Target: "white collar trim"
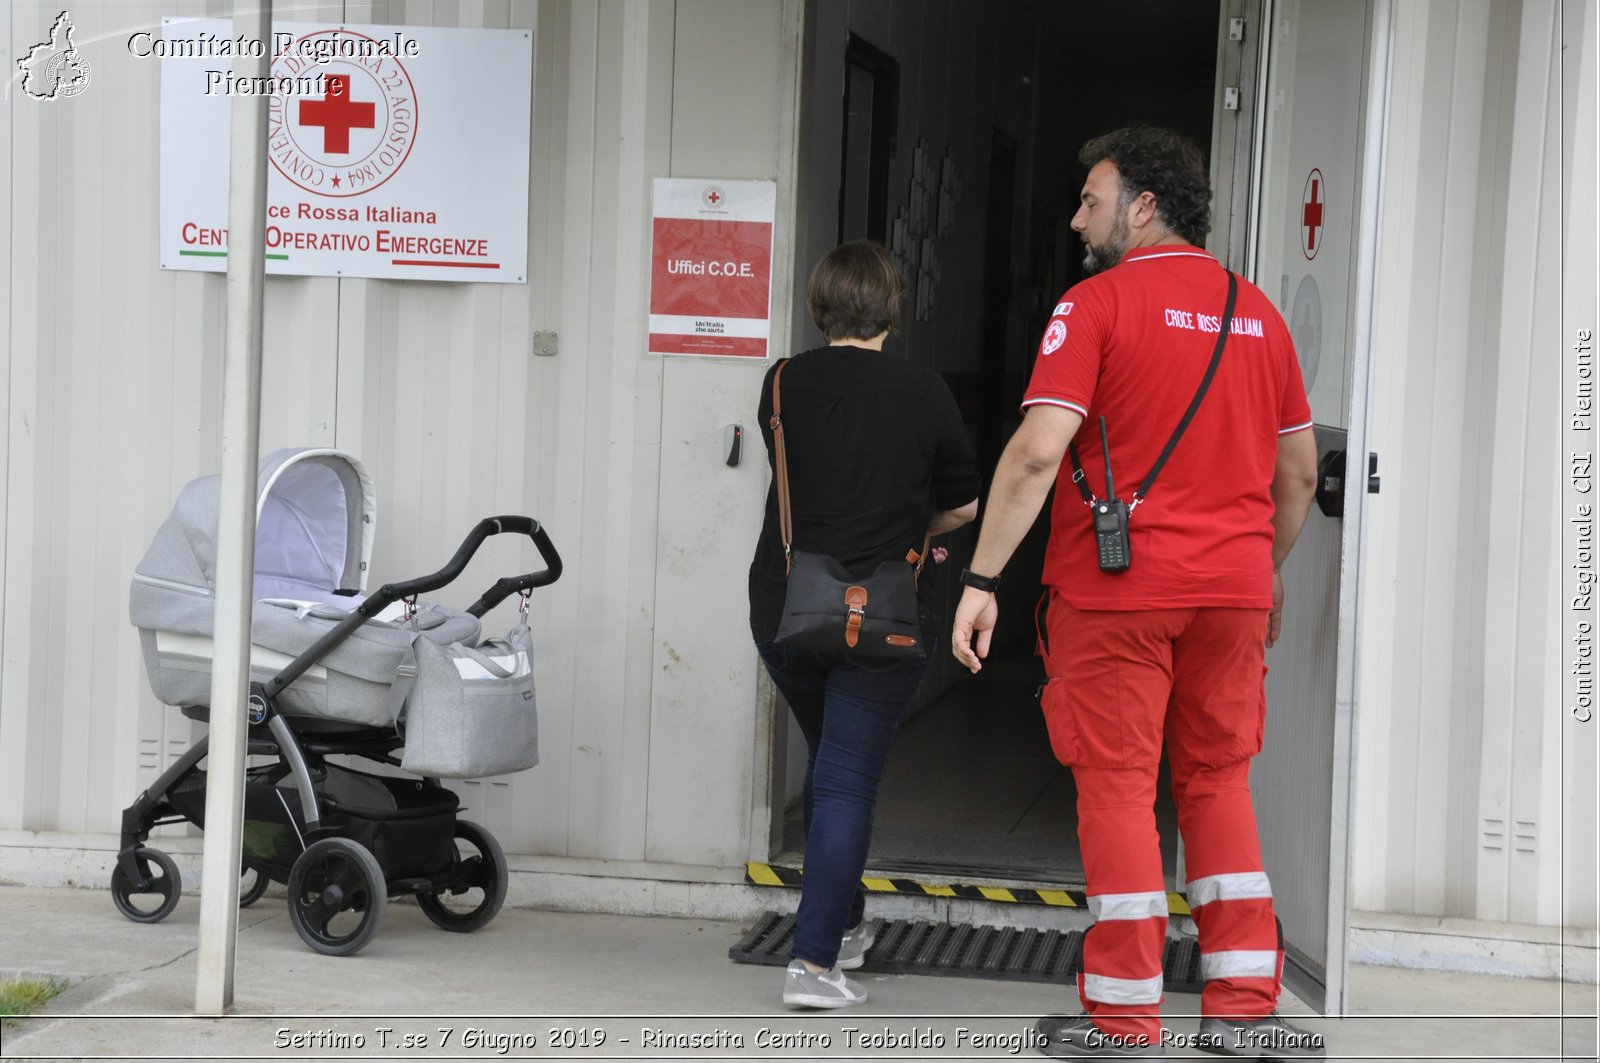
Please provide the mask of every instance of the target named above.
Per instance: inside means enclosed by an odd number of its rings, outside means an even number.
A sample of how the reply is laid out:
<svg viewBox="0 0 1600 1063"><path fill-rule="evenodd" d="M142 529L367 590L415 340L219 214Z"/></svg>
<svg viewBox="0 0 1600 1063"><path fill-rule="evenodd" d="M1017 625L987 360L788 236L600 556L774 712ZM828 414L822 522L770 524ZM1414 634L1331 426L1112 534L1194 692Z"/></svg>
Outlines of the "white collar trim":
<svg viewBox="0 0 1600 1063"><path fill-rule="evenodd" d="M1180 252L1157 253L1129 258L1123 260L1129 263L1169 257L1182 257L1213 258L1210 254L1202 252Z"/></svg>

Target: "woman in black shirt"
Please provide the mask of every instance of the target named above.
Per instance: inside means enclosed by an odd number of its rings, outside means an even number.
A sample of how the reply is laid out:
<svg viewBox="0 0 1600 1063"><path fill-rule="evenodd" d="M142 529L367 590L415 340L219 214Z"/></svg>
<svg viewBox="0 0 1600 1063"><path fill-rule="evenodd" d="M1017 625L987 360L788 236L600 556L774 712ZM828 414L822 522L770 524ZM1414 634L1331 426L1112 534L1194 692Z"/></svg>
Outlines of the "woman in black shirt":
<svg viewBox="0 0 1600 1063"><path fill-rule="evenodd" d="M940 376L881 350L898 318L906 287L884 249L865 241L841 245L819 261L807 286L807 307L829 344L792 357L783 377L783 412L795 548L834 557L855 577L865 577L880 563L922 549L925 533L940 534L965 524L976 516L978 481L974 457L952 394ZM803 801L807 841L792 961L785 976L784 1002L793 1006L840 1007L865 1001L865 990L841 972L859 967L874 938L863 920L864 895L861 888L878 785L892 738L927 666L927 660L866 666L839 654L787 649L773 641L784 602L786 572L774 482L750 572L751 629L760 654L807 741L808 755ZM759 420L773 470L771 370L763 382ZM922 632L931 657L941 623L927 603L932 579L923 581Z"/></svg>

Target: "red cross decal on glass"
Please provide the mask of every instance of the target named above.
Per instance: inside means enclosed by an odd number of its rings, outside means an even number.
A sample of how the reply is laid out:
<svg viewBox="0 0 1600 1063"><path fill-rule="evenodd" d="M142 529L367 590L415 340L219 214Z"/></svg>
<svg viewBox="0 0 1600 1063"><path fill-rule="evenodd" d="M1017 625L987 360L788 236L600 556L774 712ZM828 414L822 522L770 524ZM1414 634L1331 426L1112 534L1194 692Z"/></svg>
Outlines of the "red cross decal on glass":
<svg viewBox="0 0 1600 1063"><path fill-rule="evenodd" d="M330 74L326 76L327 90L324 100L304 100L299 103L299 123L303 126L321 126L324 131L324 152L328 154L348 154L350 150L350 129L355 128L375 128L375 104L371 102L354 102L350 98L349 78L343 75Z"/></svg>
<svg viewBox="0 0 1600 1063"><path fill-rule="evenodd" d="M1319 249L1318 244L1319 233L1323 224L1324 206L1320 186L1323 179L1319 169L1313 169L1308 177L1307 188L1303 202L1302 227L1305 231L1303 235L1303 253L1308 260L1315 258Z"/></svg>

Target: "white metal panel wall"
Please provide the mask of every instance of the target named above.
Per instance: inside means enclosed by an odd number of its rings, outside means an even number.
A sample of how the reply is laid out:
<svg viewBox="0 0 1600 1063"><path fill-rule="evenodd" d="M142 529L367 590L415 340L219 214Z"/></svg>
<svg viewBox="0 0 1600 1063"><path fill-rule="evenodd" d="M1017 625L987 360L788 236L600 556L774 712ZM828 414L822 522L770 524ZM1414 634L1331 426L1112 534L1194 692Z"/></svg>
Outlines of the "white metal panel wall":
<svg viewBox="0 0 1600 1063"><path fill-rule="evenodd" d="M1565 918L1558 905L1562 866L1593 867L1595 838L1561 834L1562 742L1552 605L1558 593L1556 361L1560 277L1559 31L1554 0L1395 4L1394 69L1384 185L1373 387L1373 445L1382 457L1383 493L1369 501L1369 561L1365 570L1353 897L1357 909L1555 925ZM1573 925L1593 925L1593 909L1564 916Z"/></svg>
<svg viewBox="0 0 1600 1063"><path fill-rule="evenodd" d="M571 263L563 319L584 337L574 346L585 351L586 399L576 410L592 443L571 486L582 493L577 531L590 564L576 616L579 635L571 760L573 780L565 799L570 853L645 858L645 791L654 736L650 726L652 687L650 629L655 621L653 588L659 458L660 365L645 355L643 309L647 295L649 178L664 165L671 81L673 5L603 4L592 31L602 43L593 72L580 73L576 46L572 79L594 78L593 141L568 156L567 195L590 198L589 210L575 213L588 231L589 256ZM589 13L582 4L573 7L574 40L588 32ZM708 763L706 770L715 776L735 767ZM583 120L572 112L571 125L582 139ZM583 242L570 227L566 239Z"/></svg>
<svg viewBox="0 0 1600 1063"><path fill-rule="evenodd" d="M349 378L354 428L341 408L341 442L368 456L383 488L377 571L410 573L439 565L476 517L523 511L544 520L565 558L568 574L534 599L543 764L532 773L466 786L468 810L488 823L510 851L628 860L644 859L653 684L650 664L659 451L660 364L644 356L642 311L648 275L648 177L663 168L671 127L673 4L612 1L596 4L545 4L539 9L528 287L347 282L341 310L341 372ZM496 576L534 566L531 549L494 541L443 599L463 605ZM720 782L724 807L745 806L741 764L706 761L704 774ZM433 4L395 4L374 21L445 24ZM527 24L531 6L498 4L480 12L487 24ZM531 358L528 334L535 329L559 330L559 353L553 358ZM678 852L684 863L705 862L717 839ZM665 817L692 820L698 810L680 806ZM506 606L485 627L509 623Z"/></svg>
<svg viewBox="0 0 1600 1063"><path fill-rule="evenodd" d="M665 363L645 353L643 313L648 293L650 178L665 175L774 176L781 4L610 1L543 5L538 59L530 247L550 249L534 263L525 306L511 289L415 291L373 281L340 326L345 337L363 336L363 452L375 454L375 469L419 470L419 483L390 490L382 526L389 542L398 521L409 554L417 542L450 543L461 533L445 519L522 508L545 520L565 554L569 572L546 596L535 620L540 659L541 767L467 797L512 851L727 866L749 849L756 660L743 634L743 567L759 526L760 489L749 491L749 464L718 482L722 425L744 418L745 365L711 362ZM527 332L559 327L559 356L528 360ZM444 350L452 353L447 374L437 362Z"/></svg>
<svg viewBox="0 0 1600 1063"><path fill-rule="evenodd" d="M0 326L5 334L0 344L0 748L26 748L28 718L23 712L5 712L8 666L6 632L11 613L5 593L10 571L10 530L6 512L12 482L11 461L12 387L13 301L14 222L9 210L0 213ZM0 203L13 203L13 160L14 120L8 94L6 101L0 104ZM0 823L14 827L23 815L22 786L0 783ZM7 54L14 54L10 46L15 39L14 6L5 26Z"/></svg>
<svg viewBox="0 0 1600 1063"><path fill-rule="evenodd" d="M1380 744L1373 756L1389 761L1384 769L1358 756L1358 784L1364 791L1381 779L1389 784L1390 821L1358 832L1358 869L1375 846L1386 844L1392 882L1402 883L1383 909L1445 913L1444 882L1461 881L1471 842L1461 831L1476 794L1481 682L1448 667L1456 654L1470 654L1480 607L1457 591L1482 586L1481 547L1473 549L1478 521L1463 523L1462 504L1471 507L1479 495L1461 490L1488 456L1477 427L1466 433L1462 393L1480 379L1493 346L1481 340L1484 324L1468 320L1475 254L1482 253L1481 227L1462 223L1479 209L1480 136L1486 95L1481 88L1489 39L1489 5L1397 5L1397 30L1374 369L1374 447L1381 456L1384 492L1370 501L1368 541L1374 549L1367 584L1384 590L1367 598L1366 617L1375 617L1361 670L1374 695L1362 699L1361 741ZM1456 758L1432 754L1464 741L1472 745ZM1400 274L1407 268L1417 271L1408 289ZM1414 506L1405 501L1418 490L1425 500ZM1370 906L1358 888L1356 907ZM1402 519L1416 528L1407 540ZM1378 636L1389 620L1395 630Z"/></svg>
<svg viewBox="0 0 1600 1063"><path fill-rule="evenodd" d="M374 581L410 577L439 567L477 517L519 511L543 519L563 552L568 574L534 598L543 762L534 772L466 787L471 814L487 820L510 852L727 864L748 849L755 660L743 632L742 564L759 525L760 490L751 465L728 472L741 487L700 513L705 468L718 465L722 423L744 415L748 367L723 368L702 395L702 365L684 366L672 402L671 503L657 526L662 473L663 364L644 353L650 178L671 172L773 177L782 4L547 1L543 3L348 3L297 12L328 21L537 28L527 286L269 278L262 446L328 442L359 454L378 480L379 519ZM10 261L30 265L9 275L5 389L5 574L0 691L0 828L112 833L121 807L192 736L189 723L149 695L125 608L128 576L182 484L214 466L223 298L220 276L159 271L156 254L158 64L127 56L125 35L170 13L226 15L227 5L178 4L100 9L73 9L96 82L79 98L45 105L12 97L5 106ZM496 576L535 567L532 547L495 540L441 600L465 605ZM13 5L7 23L9 54L40 39L59 9ZM691 572L657 577L658 537L665 565L681 553L714 569L715 604ZM697 678L657 685L654 657L687 646ZM530 355L533 329L560 332L556 357ZM485 626L509 624L506 605ZM714 534L727 556L702 548Z"/></svg>
<svg viewBox="0 0 1600 1063"><path fill-rule="evenodd" d="M654 705L650 721L648 858L655 860L736 863L748 857L753 836L765 843L768 823L751 824L751 794L767 790L756 769L758 660L749 637L746 574L764 513L765 461L754 413L765 361L668 357L660 367L660 500L655 593ZM741 0L678 0L671 122L673 133L669 177L776 180L783 95L794 83L785 66L782 5ZM790 308L787 264L793 256L789 225L778 226L772 319L783 322ZM730 469L721 458L724 428L739 423L746 431L744 461ZM788 330L780 325L772 329L772 354L787 354ZM703 73L711 68L744 87L734 96ZM780 190L779 217L793 210L791 186Z"/></svg>
<svg viewBox="0 0 1600 1063"><path fill-rule="evenodd" d="M1524 352L1523 374L1501 373L1494 414L1510 446L1496 453L1495 478L1518 485L1521 506L1542 517L1533 521L1495 505L1490 515L1492 581L1486 603L1487 645L1515 647L1502 662L1492 653L1485 674L1499 689L1486 688L1483 781L1479 789L1478 918L1561 925L1564 865L1593 866L1594 834L1572 852L1564 852L1563 808L1580 779L1564 780L1560 767L1564 733L1560 674L1549 665L1560 656L1561 632L1549 605L1561 597L1560 540L1560 462L1560 414L1550 406L1560 387L1560 361L1543 353L1561 351L1562 189L1561 12L1557 0L1525 0L1520 11L1514 108L1511 112L1505 265L1499 338L1501 353ZM1579 925L1596 926L1592 907Z"/></svg>
<svg viewBox="0 0 1600 1063"><path fill-rule="evenodd" d="M573 690L570 636L558 621L585 573L571 510L557 504L554 433L565 428L572 436L563 458L580 463L588 442L578 429L557 419L563 404L582 405L582 349L556 359L534 359L530 352L530 330L559 328L564 242L559 210L565 166L566 51L571 41L565 4L438 5L424 2L349 4L349 22L535 30L533 141L530 163L528 284L503 285L347 280L339 282L338 445L362 456L378 484L378 529L371 584L421 575L441 567L477 519L505 513L527 514L546 523L569 568L562 581L535 595L533 605L543 764L530 773L457 786L470 817L488 825L509 852L564 852ZM526 543L499 536L485 544L460 580L434 597L459 608L473 601L495 578L536 567L536 556ZM505 604L484 620L485 634L499 634L511 623L512 607ZM573 95L592 100L592 83Z"/></svg>
<svg viewBox="0 0 1600 1063"><path fill-rule="evenodd" d="M90 89L77 99L31 101L13 87L6 100L8 262L27 262L8 281L3 673L0 685L0 826L98 831L114 824L117 801L190 738L191 724L150 701L126 617L126 581L150 531L165 514L177 485L202 471L215 452L222 278L160 273L154 257L159 66L130 56L123 45L131 29L157 24L164 13L203 13L198 4L79 8L75 40L95 72ZM25 2L8 7L7 55L18 55L45 37L60 8Z"/></svg>
<svg viewBox="0 0 1600 1063"><path fill-rule="evenodd" d="M1600 12L1593 0L1567 0L1563 6L1565 40L1562 98L1566 126L1563 132L1565 170L1562 175L1566 245L1563 343L1570 343L1581 327L1592 331L1600 305L1600 175L1595 164L1600 161L1600 41ZM1568 788L1562 813L1564 831L1561 841L1566 850L1563 923L1577 926L1600 907L1600 860L1594 842L1600 831L1600 754L1594 719L1582 724L1569 716L1564 722L1561 774Z"/></svg>

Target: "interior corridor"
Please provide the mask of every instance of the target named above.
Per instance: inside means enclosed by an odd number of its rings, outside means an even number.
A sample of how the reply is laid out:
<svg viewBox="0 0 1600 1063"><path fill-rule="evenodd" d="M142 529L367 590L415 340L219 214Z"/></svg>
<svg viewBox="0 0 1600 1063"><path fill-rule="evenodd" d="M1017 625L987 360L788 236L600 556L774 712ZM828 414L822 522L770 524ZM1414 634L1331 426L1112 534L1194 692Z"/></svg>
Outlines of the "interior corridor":
<svg viewBox="0 0 1600 1063"><path fill-rule="evenodd" d="M1038 659L992 661L978 677L958 683L907 721L894 744L880 794L867 870L901 874L929 882L986 879L1047 884L1057 888L1082 888L1083 872L1076 834L1075 791L1069 771L1055 761L1035 694L1044 678ZM1163 768L1157 811L1164 863L1170 879L1176 867L1176 818ZM785 822L784 849L775 862L799 866L805 846L799 802L794 803Z"/></svg>

